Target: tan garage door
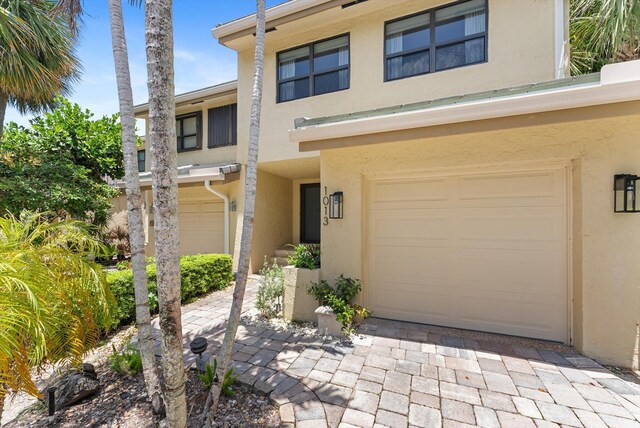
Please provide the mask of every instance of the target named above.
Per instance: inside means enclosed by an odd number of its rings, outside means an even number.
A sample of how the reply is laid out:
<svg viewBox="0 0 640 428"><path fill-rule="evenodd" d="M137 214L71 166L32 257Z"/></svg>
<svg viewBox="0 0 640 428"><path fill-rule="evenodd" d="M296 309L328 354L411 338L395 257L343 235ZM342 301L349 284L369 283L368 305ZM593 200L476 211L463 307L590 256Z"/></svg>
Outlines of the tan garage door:
<svg viewBox="0 0 640 428"><path fill-rule="evenodd" d="M204 253L224 253L224 204L213 201L203 200L179 200L179 223L180 255L188 255Z"/></svg>
<svg viewBox="0 0 640 428"><path fill-rule="evenodd" d="M567 341L567 221L566 172L565 167L545 170L465 174L376 180L367 182L367 229L366 254L367 260L365 300L378 317L562 341Z"/></svg>

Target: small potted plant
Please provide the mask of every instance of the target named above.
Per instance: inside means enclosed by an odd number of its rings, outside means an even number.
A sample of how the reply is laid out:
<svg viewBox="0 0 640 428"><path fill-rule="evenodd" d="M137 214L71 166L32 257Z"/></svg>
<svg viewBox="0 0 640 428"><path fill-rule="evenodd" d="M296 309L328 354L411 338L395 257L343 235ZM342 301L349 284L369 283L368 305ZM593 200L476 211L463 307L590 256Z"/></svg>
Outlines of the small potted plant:
<svg viewBox="0 0 640 428"><path fill-rule="evenodd" d="M360 280L345 277L341 275L336 279L335 288L331 286L324 280L313 284L309 288L308 293L316 299L320 305L315 311L318 321L318 328L321 334L333 336L348 336L354 332L354 327L371 314L369 310L358 305L350 303L361 290Z"/></svg>
<svg viewBox="0 0 640 428"><path fill-rule="evenodd" d="M319 281L320 273L320 246L311 244L300 244L294 247L294 252L288 257L287 261L289 265L283 268L284 276L284 296L283 300L284 318L288 320L311 322L316 321L315 310L317 306L314 299L306 292L310 285Z"/></svg>

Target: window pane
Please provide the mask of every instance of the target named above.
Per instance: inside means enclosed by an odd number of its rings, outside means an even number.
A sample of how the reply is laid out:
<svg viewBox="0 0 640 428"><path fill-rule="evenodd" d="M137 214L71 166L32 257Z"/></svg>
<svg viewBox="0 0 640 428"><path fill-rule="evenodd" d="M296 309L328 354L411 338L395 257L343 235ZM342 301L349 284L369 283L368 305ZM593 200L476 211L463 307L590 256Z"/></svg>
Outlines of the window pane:
<svg viewBox="0 0 640 428"><path fill-rule="evenodd" d="M176 134L178 137L182 135L181 130L181 120L177 119L179 120L176 120Z"/></svg>
<svg viewBox="0 0 640 428"><path fill-rule="evenodd" d="M182 149L187 149L196 148L197 146L197 137L195 136L190 136L192 137L187 137L183 138L183 145Z"/></svg>
<svg viewBox="0 0 640 428"><path fill-rule="evenodd" d="M486 22L484 0L475 0L464 3L436 11L436 43L439 43L485 32Z"/></svg>
<svg viewBox="0 0 640 428"><path fill-rule="evenodd" d="M297 80L279 84L279 101L286 101L295 99L302 98L309 96L309 78L305 78Z"/></svg>
<svg viewBox="0 0 640 428"><path fill-rule="evenodd" d="M344 36L338 38L315 44L314 47L314 73L332 68L348 65L349 61L349 54L348 37Z"/></svg>
<svg viewBox="0 0 640 428"><path fill-rule="evenodd" d="M429 51L426 51L397 57L389 59L387 59L386 68L387 80L395 79L429 72L429 64L430 58Z"/></svg>
<svg viewBox="0 0 640 428"><path fill-rule="evenodd" d="M340 71L331 72L320 75L314 76L314 95L328 93L348 88L348 70L338 70Z"/></svg>
<svg viewBox="0 0 640 428"><path fill-rule="evenodd" d="M145 151L143 150L137 152L138 166L138 170L139 172L143 172L145 169Z"/></svg>
<svg viewBox="0 0 640 428"><path fill-rule="evenodd" d="M485 61L485 52L484 37L444 47L437 48L436 53L436 70L439 70Z"/></svg>
<svg viewBox="0 0 640 428"><path fill-rule="evenodd" d="M424 14L394 22L386 26L386 34L385 38L386 48L386 53L391 54L422 47L425 48L429 46L430 41L429 18L429 14Z"/></svg>
<svg viewBox="0 0 640 428"><path fill-rule="evenodd" d="M182 119L183 123L183 135L192 135L196 134L197 130L197 122L196 117L190 117Z"/></svg>
<svg viewBox="0 0 640 428"><path fill-rule="evenodd" d="M310 71L309 64L309 47L305 47L297 49L291 51L279 54L278 57L279 70L278 72L280 80L301 76L308 75Z"/></svg>

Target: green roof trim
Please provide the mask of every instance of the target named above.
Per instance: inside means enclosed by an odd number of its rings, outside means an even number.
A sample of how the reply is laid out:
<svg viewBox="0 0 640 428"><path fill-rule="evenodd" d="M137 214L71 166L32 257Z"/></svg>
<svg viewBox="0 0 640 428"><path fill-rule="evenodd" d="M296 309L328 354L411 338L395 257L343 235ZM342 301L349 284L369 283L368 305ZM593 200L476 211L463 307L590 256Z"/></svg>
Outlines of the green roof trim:
<svg viewBox="0 0 640 428"><path fill-rule="evenodd" d="M539 92L574 86L588 85L600 82L600 72L590 74L512 87L480 92L448 97L432 100L375 109L317 118L300 118L295 120L295 129L320 125L387 115L420 110L484 100L508 97L522 94Z"/></svg>

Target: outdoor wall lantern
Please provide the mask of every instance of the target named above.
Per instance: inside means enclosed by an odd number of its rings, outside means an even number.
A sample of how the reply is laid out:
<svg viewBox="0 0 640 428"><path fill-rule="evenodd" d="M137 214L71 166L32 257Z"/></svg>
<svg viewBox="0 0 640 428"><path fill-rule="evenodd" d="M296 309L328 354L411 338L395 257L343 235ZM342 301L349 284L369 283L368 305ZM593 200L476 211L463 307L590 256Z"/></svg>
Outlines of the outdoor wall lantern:
<svg viewBox="0 0 640 428"><path fill-rule="evenodd" d="M343 192L339 191L340 192L335 192L330 195L330 199L329 216L330 219L343 219Z"/></svg>
<svg viewBox="0 0 640 428"><path fill-rule="evenodd" d="M637 181L640 180L640 177L636 175L626 174L618 174L614 176L614 212L619 213L635 213L640 212L640 209L636 209L636 197Z"/></svg>

